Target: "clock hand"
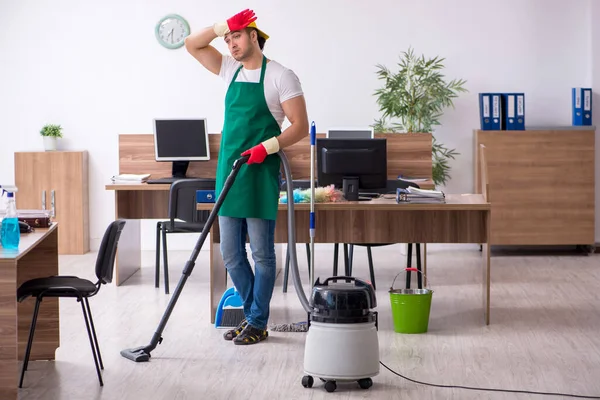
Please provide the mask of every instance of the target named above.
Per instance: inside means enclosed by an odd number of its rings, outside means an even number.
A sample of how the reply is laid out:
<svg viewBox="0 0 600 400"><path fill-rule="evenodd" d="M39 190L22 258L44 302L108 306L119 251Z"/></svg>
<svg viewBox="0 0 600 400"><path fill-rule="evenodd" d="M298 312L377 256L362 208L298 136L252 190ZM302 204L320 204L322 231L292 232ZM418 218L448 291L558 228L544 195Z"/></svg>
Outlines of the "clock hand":
<svg viewBox="0 0 600 400"><path fill-rule="evenodd" d="M171 30L168 36L166 37L169 37L170 35L171 39L171 43L173 43L173 38L174 28L172 29Z"/></svg>

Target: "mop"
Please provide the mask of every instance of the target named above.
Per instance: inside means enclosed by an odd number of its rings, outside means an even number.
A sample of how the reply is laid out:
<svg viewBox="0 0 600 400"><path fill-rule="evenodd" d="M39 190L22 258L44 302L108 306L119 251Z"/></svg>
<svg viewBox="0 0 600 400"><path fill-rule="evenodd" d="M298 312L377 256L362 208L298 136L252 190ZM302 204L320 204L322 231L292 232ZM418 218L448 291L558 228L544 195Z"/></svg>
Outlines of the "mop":
<svg viewBox="0 0 600 400"><path fill-rule="evenodd" d="M316 126L313 120L311 125L310 136L310 158L311 162L310 179L311 188L310 205L310 224L309 228L310 240L310 254L309 277L310 287L312 292L314 277L314 249L315 227L316 227L315 220L314 204L315 202L315 183L314 174L315 156L316 134ZM269 327L270 330L276 332L308 332L308 324L306 320L302 322L285 324L271 324ZM293 182L287 182L288 186ZM293 199L290 199L293 203Z"/></svg>

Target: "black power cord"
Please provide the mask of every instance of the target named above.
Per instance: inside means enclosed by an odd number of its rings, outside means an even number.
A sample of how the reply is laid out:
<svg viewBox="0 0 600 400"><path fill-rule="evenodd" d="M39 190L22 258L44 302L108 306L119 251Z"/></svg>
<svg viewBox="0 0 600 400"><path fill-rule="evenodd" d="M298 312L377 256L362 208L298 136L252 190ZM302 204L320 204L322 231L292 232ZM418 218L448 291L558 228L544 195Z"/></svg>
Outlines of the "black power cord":
<svg viewBox="0 0 600 400"><path fill-rule="evenodd" d="M510 393L531 394L550 396L559 396L579 398L590 399L600 399L600 396L588 396L568 394L556 393L537 392L533 391L515 390L498 389L480 388L463 386L434 384L422 382L408 378L393 370L380 361L381 365L394 374L402 378L411 382L419 384L433 387L444 388L449 388L471 390L479 391L498 392Z"/></svg>

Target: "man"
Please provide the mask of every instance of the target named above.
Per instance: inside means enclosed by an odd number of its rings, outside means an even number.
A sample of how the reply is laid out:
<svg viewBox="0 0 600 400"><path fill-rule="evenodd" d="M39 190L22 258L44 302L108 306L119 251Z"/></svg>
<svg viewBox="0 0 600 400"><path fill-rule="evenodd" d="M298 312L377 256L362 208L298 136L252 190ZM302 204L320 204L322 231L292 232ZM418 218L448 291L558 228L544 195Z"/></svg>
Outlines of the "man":
<svg viewBox="0 0 600 400"><path fill-rule="evenodd" d="M219 212L219 221L222 257L230 276L244 303L245 320L237 327L224 333L224 338L243 345L257 343L267 338L267 324L276 273L276 260L274 240L274 233L279 197L279 181L280 159L276 152L297 142L309 133L308 120L305 101L300 83L293 71L272 60L268 60L262 53L268 35L258 29L253 10L244 10L225 21L216 23L186 38L185 43L187 51L207 69L223 78L228 85L225 101L225 116L217 167L216 192L218 197L235 160L244 155L249 155L248 163L242 166ZM222 54L209 44L217 37L223 37L232 56ZM246 235L248 235L255 266L254 275L245 251ZM282 132L281 127L286 116L291 125Z"/></svg>

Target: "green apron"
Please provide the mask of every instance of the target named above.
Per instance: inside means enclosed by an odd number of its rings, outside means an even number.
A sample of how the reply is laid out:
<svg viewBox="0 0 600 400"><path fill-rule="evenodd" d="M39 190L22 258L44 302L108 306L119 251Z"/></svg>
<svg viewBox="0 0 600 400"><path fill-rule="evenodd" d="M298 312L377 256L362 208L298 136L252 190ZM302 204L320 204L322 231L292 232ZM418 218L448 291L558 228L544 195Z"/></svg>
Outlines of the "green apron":
<svg viewBox="0 0 600 400"><path fill-rule="evenodd" d="M242 65L238 68L229 86L225 99L225 115L216 174L216 197L220 195L227 177L231 172L234 161L241 157L241 153L274 136L279 136L281 132L280 127L268 107L264 93L264 78L266 67L266 57L263 56L261 73L259 83L241 82L235 82ZM223 202L218 215L223 216L242 218L257 218L275 220L277 215L279 196L279 182L280 158L276 153L267 156L261 164L242 165L232 186Z"/></svg>

